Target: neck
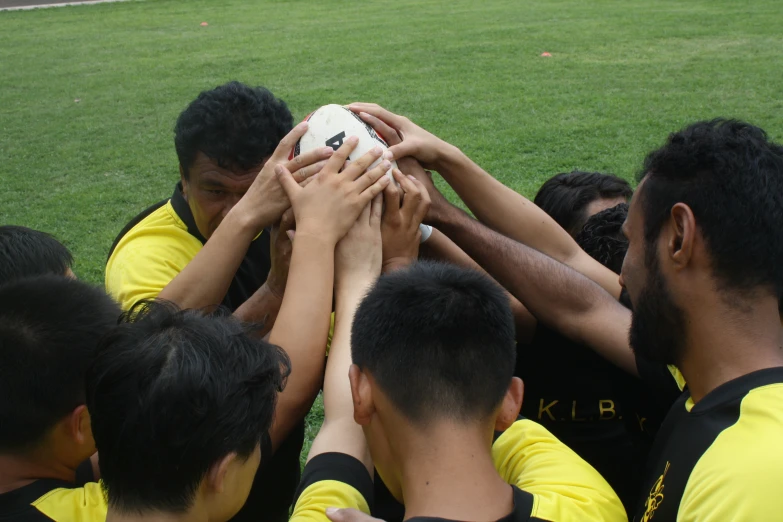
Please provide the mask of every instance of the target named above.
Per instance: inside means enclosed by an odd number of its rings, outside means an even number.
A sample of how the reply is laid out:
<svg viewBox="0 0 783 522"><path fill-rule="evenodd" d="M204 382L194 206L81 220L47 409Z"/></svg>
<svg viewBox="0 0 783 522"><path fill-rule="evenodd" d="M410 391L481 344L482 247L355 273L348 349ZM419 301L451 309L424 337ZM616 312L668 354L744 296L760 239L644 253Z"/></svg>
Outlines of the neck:
<svg viewBox="0 0 783 522"><path fill-rule="evenodd" d="M39 479L57 479L72 483L75 479L75 469L54 459L39 458L35 455L24 456L0 454L0 494L8 492L25 486Z"/></svg>
<svg viewBox="0 0 783 522"><path fill-rule="evenodd" d="M401 474L405 504L405 519L422 516L443 518L453 520L496 520L506 516L513 510L513 496L511 488L502 480L495 468L491 455L492 433L482 427L468 428L448 422L429 427L423 432L413 433L398 439L399 443L393 451L401 465Z"/></svg>
<svg viewBox="0 0 783 522"><path fill-rule="evenodd" d="M766 298L750 303L743 303L742 307L729 307L718 295L710 306L702 306L699 313L689 313L689 328L685 352L677 364L686 379L694 404L720 385L758 370L783 366L783 350L781 346L781 323L776 299ZM716 310L712 315L704 315L704 310Z"/></svg>
<svg viewBox="0 0 783 522"><path fill-rule="evenodd" d="M205 513L192 509L184 513L171 513L155 511L141 514L137 513L126 513L120 512L110 507L107 514L106 522L201 522L207 522L209 519Z"/></svg>

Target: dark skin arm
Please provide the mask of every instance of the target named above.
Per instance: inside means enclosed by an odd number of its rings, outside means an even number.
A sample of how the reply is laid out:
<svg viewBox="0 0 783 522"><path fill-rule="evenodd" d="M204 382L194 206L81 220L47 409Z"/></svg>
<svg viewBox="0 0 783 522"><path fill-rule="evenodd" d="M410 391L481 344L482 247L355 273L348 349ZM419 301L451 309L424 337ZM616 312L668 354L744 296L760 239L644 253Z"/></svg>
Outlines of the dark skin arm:
<svg viewBox="0 0 783 522"><path fill-rule="evenodd" d="M420 248L421 257L434 260L445 261L460 266L481 272L488 275L486 271L458 246L438 229L433 229L432 235ZM530 343L535 333L537 323L536 319L519 300L506 290L515 321L517 341L524 344Z"/></svg>
<svg viewBox="0 0 783 522"><path fill-rule="evenodd" d="M442 231L526 306L537 319L577 342L588 345L605 358L630 373L638 376L635 358L629 344L628 334L631 321L631 312L597 284L573 269L533 249L493 231L455 207L451 206L440 225Z"/></svg>

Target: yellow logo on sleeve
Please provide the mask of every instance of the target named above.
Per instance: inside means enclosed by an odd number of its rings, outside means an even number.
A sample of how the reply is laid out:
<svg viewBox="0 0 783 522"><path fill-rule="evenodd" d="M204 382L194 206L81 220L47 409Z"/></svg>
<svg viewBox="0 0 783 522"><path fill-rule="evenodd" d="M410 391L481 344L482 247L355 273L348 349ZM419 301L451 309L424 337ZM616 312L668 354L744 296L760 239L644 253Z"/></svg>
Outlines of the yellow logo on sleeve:
<svg viewBox="0 0 783 522"><path fill-rule="evenodd" d="M663 501L664 497L664 485L663 483L671 463L667 461L662 475L657 480L653 486L645 503L645 512L640 522L649 522L653 519L655 512Z"/></svg>

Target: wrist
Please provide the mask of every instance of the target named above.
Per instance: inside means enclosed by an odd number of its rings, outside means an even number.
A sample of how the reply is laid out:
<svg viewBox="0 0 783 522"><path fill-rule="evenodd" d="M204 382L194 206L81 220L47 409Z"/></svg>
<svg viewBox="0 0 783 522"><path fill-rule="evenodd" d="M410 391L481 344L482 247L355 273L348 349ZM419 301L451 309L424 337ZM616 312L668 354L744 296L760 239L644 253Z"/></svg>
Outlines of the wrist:
<svg viewBox="0 0 783 522"><path fill-rule="evenodd" d="M382 273L386 274L394 271L402 269L412 264L416 259L416 257L406 256L395 256L384 260L382 264Z"/></svg>
<svg viewBox="0 0 783 522"><path fill-rule="evenodd" d="M263 290L276 299L282 301L284 295L286 283L285 281L281 281L276 277L274 275L270 274L265 282L262 286Z"/></svg>
<svg viewBox="0 0 783 522"><path fill-rule="evenodd" d="M369 273L363 274L353 273L345 277L337 277L335 280L335 298L336 310L346 304L352 306L359 303L367 293L377 279L378 273Z"/></svg>
<svg viewBox="0 0 783 522"><path fill-rule="evenodd" d="M334 250L339 240L331 233L304 225L300 226L298 225L293 239L294 249L300 240L305 243L318 245L325 249Z"/></svg>
<svg viewBox="0 0 783 522"><path fill-rule="evenodd" d="M252 232L254 237L265 228L278 222L286 208L276 208L281 205L274 205L267 202L263 201L258 205L254 205L249 202L246 202L243 197L228 213L224 221L230 219L243 229Z"/></svg>
<svg viewBox="0 0 783 522"><path fill-rule="evenodd" d="M447 175L453 171L455 166L459 164L459 161L464 154L462 152L459 148L451 144L441 140L438 147L434 148L436 153L435 168L443 177L447 177Z"/></svg>

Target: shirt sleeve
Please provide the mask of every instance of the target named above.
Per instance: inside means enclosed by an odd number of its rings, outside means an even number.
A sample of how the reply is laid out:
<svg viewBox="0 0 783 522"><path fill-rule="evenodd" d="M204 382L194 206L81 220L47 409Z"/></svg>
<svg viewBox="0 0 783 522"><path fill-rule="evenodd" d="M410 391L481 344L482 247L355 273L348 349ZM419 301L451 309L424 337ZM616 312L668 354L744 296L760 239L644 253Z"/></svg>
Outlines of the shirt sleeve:
<svg viewBox="0 0 783 522"><path fill-rule="evenodd" d="M366 468L358 459L342 453L323 453L310 460L305 467L301 481L295 497L295 504L292 516L289 522L328 522L325 512L328 507L345 508L353 508L369 514L372 503L373 487L372 479Z"/></svg>
<svg viewBox="0 0 783 522"><path fill-rule="evenodd" d="M597 471L542 426L528 419L524 419L516 422L497 439L493 446L493 456L497 470L505 481L534 496L532 516L545 520L570 521L627 521L626 513L618 497L609 485Z"/></svg>
<svg viewBox="0 0 783 522"><path fill-rule="evenodd" d="M156 298L161 291L182 271L202 247L201 243L185 230L172 226L149 229L132 230L120 242L107 263L105 281L107 292L120 303L123 310L127 310L140 300Z"/></svg>

